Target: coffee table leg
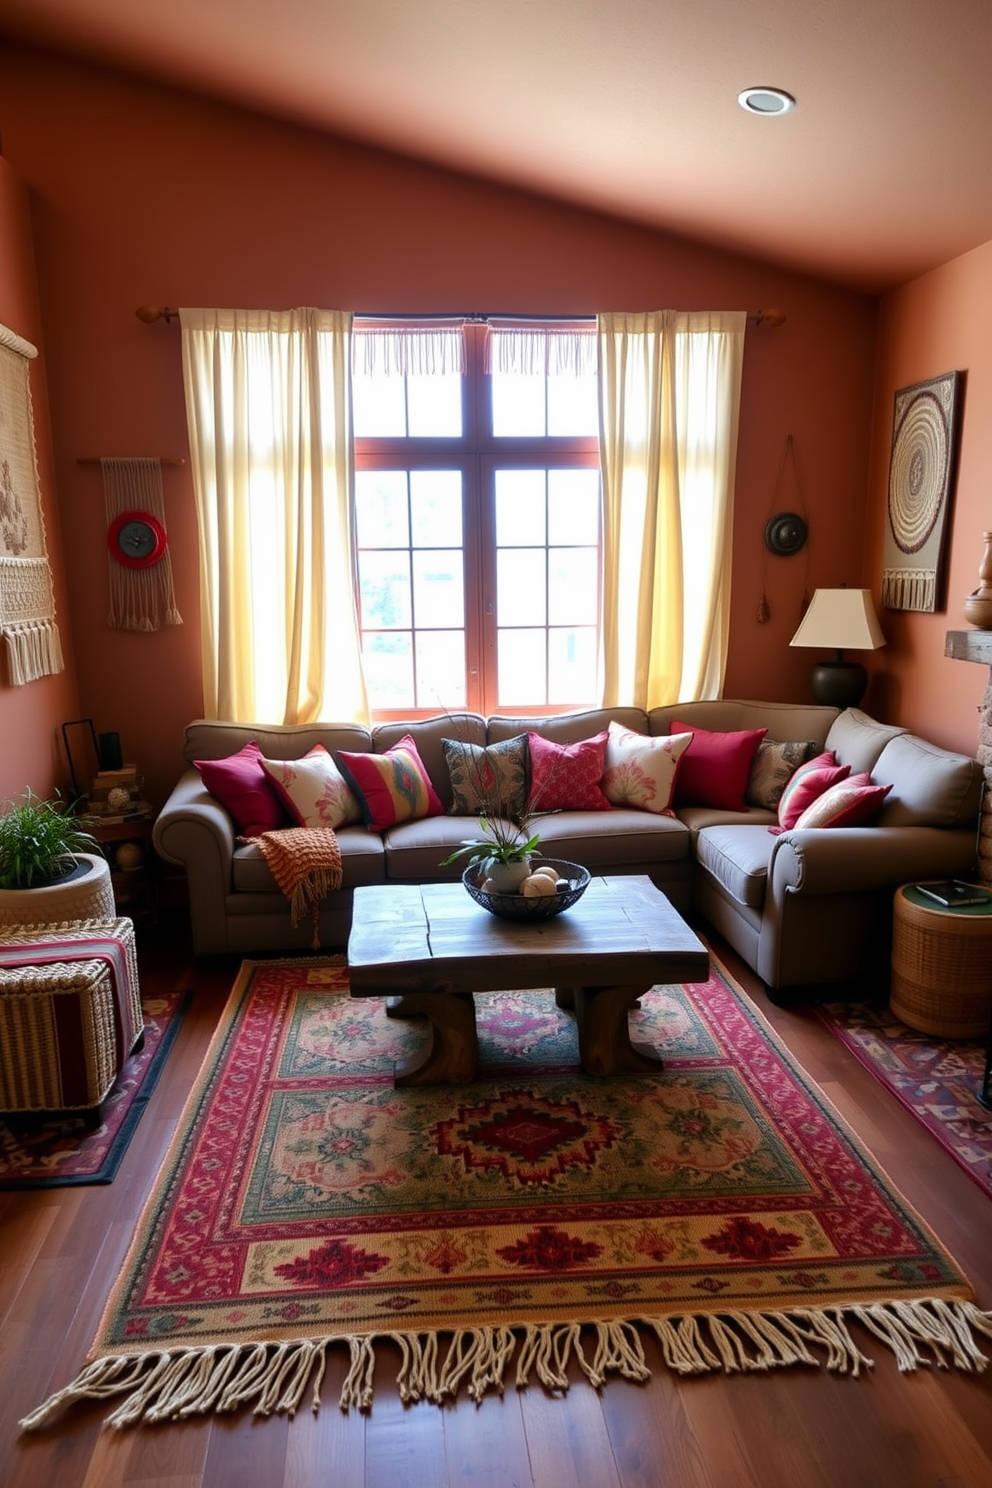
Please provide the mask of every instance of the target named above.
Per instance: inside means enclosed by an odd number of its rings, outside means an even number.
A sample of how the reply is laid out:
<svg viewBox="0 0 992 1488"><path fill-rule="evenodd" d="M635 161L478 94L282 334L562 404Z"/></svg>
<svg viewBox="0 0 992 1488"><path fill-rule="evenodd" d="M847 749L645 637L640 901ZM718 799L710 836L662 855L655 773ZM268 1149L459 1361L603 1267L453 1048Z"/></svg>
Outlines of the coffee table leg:
<svg viewBox="0 0 992 1488"><path fill-rule="evenodd" d="M422 1085L471 1083L477 1076L479 1060L474 998L471 993L404 993L403 1016L425 1015L429 1021L431 1040L426 1052L396 1065L394 1084L397 1088Z"/></svg>
<svg viewBox="0 0 992 1488"><path fill-rule="evenodd" d="M386 998L385 1003L386 1016L397 1018L411 1018L424 1015L418 1010L408 1005L408 998L404 995L395 995Z"/></svg>
<svg viewBox="0 0 992 1488"><path fill-rule="evenodd" d="M629 1031L629 1011L649 988L624 986L578 987L573 990L579 1042L580 1063L584 1073L600 1076L636 1072L661 1071L663 1060L645 1044L632 1044Z"/></svg>

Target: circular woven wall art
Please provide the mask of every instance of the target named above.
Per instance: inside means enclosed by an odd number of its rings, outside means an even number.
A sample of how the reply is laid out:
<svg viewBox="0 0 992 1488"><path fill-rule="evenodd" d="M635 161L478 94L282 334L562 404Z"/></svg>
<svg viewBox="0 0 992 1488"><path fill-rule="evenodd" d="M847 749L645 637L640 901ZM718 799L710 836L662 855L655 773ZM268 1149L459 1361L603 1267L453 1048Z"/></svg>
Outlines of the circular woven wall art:
<svg viewBox="0 0 992 1488"><path fill-rule="evenodd" d="M946 488L950 455L950 434L945 411L932 391L922 390L910 401L894 438L889 477L888 508L892 534L900 550L905 553L918 552L927 541L937 520Z"/></svg>

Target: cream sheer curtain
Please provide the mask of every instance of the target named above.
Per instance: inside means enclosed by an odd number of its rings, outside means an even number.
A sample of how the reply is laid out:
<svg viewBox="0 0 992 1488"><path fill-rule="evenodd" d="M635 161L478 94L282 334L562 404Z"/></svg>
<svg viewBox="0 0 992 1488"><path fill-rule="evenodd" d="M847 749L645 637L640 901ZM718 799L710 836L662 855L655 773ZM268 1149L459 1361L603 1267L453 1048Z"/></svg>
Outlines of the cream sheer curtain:
<svg viewBox="0 0 992 1488"><path fill-rule="evenodd" d="M734 478L746 313L662 312L599 315L600 436L604 510L603 657L603 704L652 707L722 695L728 642Z"/></svg>
<svg viewBox="0 0 992 1488"><path fill-rule="evenodd" d="M184 381L200 546L201 635L205 716L252 722L305 723L321 718L368 721L369 711L361 665L352 556L351 316L347 313L304 308L279 312L181 309Z"/></svg>

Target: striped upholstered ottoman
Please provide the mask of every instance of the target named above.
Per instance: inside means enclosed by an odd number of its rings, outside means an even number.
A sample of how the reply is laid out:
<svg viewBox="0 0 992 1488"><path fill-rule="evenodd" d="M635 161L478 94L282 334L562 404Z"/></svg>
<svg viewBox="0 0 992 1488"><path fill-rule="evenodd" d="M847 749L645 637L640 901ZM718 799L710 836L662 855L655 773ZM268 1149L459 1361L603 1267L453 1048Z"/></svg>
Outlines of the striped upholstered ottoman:
<svg viewBox="0 0 992 1488"><path fill-rule="evenodd" d="M122 917L105 921L83 920L39 927L19 926L0 931L0 1111L88 1111L95 1117L127 1058L144 1036L133 922Z"/></svg>

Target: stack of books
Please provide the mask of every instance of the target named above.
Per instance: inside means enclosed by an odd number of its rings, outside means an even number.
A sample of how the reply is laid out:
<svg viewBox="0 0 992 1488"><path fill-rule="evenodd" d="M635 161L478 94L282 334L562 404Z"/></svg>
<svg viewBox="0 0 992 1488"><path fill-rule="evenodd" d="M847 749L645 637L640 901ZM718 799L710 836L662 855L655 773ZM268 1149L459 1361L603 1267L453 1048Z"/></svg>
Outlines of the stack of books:
<svg viewBox="0 0 992 1488"><path fill-rule="evenodd" d="M126 764L116 769L99 771L94 778L87 801L87 813L103 824L120 823L148 816L151 811L150 804L141 796L141 783L136 765Z"/></svg>

